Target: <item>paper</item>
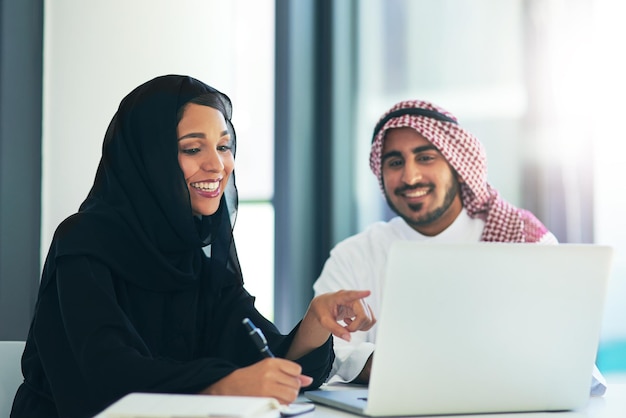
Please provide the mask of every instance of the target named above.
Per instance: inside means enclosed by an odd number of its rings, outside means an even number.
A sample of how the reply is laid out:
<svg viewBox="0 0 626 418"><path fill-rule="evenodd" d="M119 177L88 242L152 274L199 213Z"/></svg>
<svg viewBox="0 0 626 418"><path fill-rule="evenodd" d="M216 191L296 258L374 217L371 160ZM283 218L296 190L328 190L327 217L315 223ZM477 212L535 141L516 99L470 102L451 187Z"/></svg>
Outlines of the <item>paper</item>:
<svg viewBox="0 0 626 418"><path fill-rule="evenodd" d="M276 399L264 397L225 396L174 394L132 393L127 395L108 407L94 418L246 418L250 417L261 418L273 418L280 417L281 406Z"/></svg>

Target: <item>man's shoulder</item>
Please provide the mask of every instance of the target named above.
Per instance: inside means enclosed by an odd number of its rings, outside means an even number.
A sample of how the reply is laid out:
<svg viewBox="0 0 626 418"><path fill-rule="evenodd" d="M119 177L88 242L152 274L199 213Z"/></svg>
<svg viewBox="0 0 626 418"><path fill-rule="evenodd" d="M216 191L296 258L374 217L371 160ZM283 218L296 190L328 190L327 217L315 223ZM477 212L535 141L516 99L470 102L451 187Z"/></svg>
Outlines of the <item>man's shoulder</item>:
<svg viewBox="0 0 626 418"><path fill-rule="evenodd" d="M395 240L406 239L401 231L402 227L397 227L395 218L390 221L377 221L367 226L363 231L347 237L341 241L337 243L331 251L331 255L335 257L346 257L353 258L357 256L364 256L369 257L373 253L384 252Z"/></svg>

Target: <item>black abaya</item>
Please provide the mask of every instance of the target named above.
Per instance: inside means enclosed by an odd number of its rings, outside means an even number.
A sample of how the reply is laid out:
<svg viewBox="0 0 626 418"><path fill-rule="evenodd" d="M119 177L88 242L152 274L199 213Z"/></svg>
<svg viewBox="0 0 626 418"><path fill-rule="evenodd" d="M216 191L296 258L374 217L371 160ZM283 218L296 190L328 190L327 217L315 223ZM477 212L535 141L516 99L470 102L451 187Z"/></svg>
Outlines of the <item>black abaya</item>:
<svg viewBox="0 0 626 418"><path fill-rule="evenodd" d="M181 108L192 99L207 93L217 97L231 133L234 151L235 133L230 122L231 106L227 96L190 77L164 75L141 85L123 100L106 133L102 156L91 192L77 213L65 220L56 231L45 264L35 311L22 360L25 381L17 391L11 418L91 417L126 394L132 392L197 393L236 369L261 360L261 356L245 331L242 319L247 316L265 333L272 351L279 357L286 354L297 328L285 337L254 308L254 298L245 291L232 234L237 198L233 172L217 213L200 218L193 216L185 181L178 163L176 129ZM319 386L328 375L334 356L331 340L299 360L305 374L314 378L313 388ZM210 252L202 249L210 243Z"/></svg>

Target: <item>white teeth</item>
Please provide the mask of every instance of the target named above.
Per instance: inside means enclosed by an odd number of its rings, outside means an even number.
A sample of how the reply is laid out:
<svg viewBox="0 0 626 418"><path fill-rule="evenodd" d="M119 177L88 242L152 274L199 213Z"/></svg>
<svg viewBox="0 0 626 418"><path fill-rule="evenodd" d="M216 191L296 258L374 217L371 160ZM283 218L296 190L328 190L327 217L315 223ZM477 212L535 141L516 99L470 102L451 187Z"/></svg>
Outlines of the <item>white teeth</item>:
<svg viewBox="0 0 626 418"><path fill-rule="evenodd" d="M408 192L407 193L406 191L405 196L411 198L415 197L419 197L423 196L427 194L428 190L416 190Z"/></svg>
<svg viewBox="0 0 626 418"><path fill-rule="evenodd" d="M191 186L200 190L205 191L211 192L217 190L219 186L219 182L199 182L197 183L191 183Z"/></svg>

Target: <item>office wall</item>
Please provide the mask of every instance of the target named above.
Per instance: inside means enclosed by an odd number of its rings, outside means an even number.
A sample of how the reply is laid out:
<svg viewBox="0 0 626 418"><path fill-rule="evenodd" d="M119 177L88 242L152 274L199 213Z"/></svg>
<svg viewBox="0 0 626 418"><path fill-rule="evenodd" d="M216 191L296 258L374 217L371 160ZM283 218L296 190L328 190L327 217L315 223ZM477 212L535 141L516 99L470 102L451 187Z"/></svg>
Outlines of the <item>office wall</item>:
<svg viewBox="0 0 626 418"><path fill-rule="evenodd" d="M183 0L174 2L145 0L126 1L122 0L91 1L69 0L48 0L45 5L44 60L44 101L42 225L42 257L44 257L53 232L59 222L76 210L90 188L98 161L104 132L120 101L131 89L153 77L169 73L189 74L226 91L232 90L235 66L223 59L231 59L228 49L233 40L227 17L235 12L235 3L212 0Z"/></svg>

